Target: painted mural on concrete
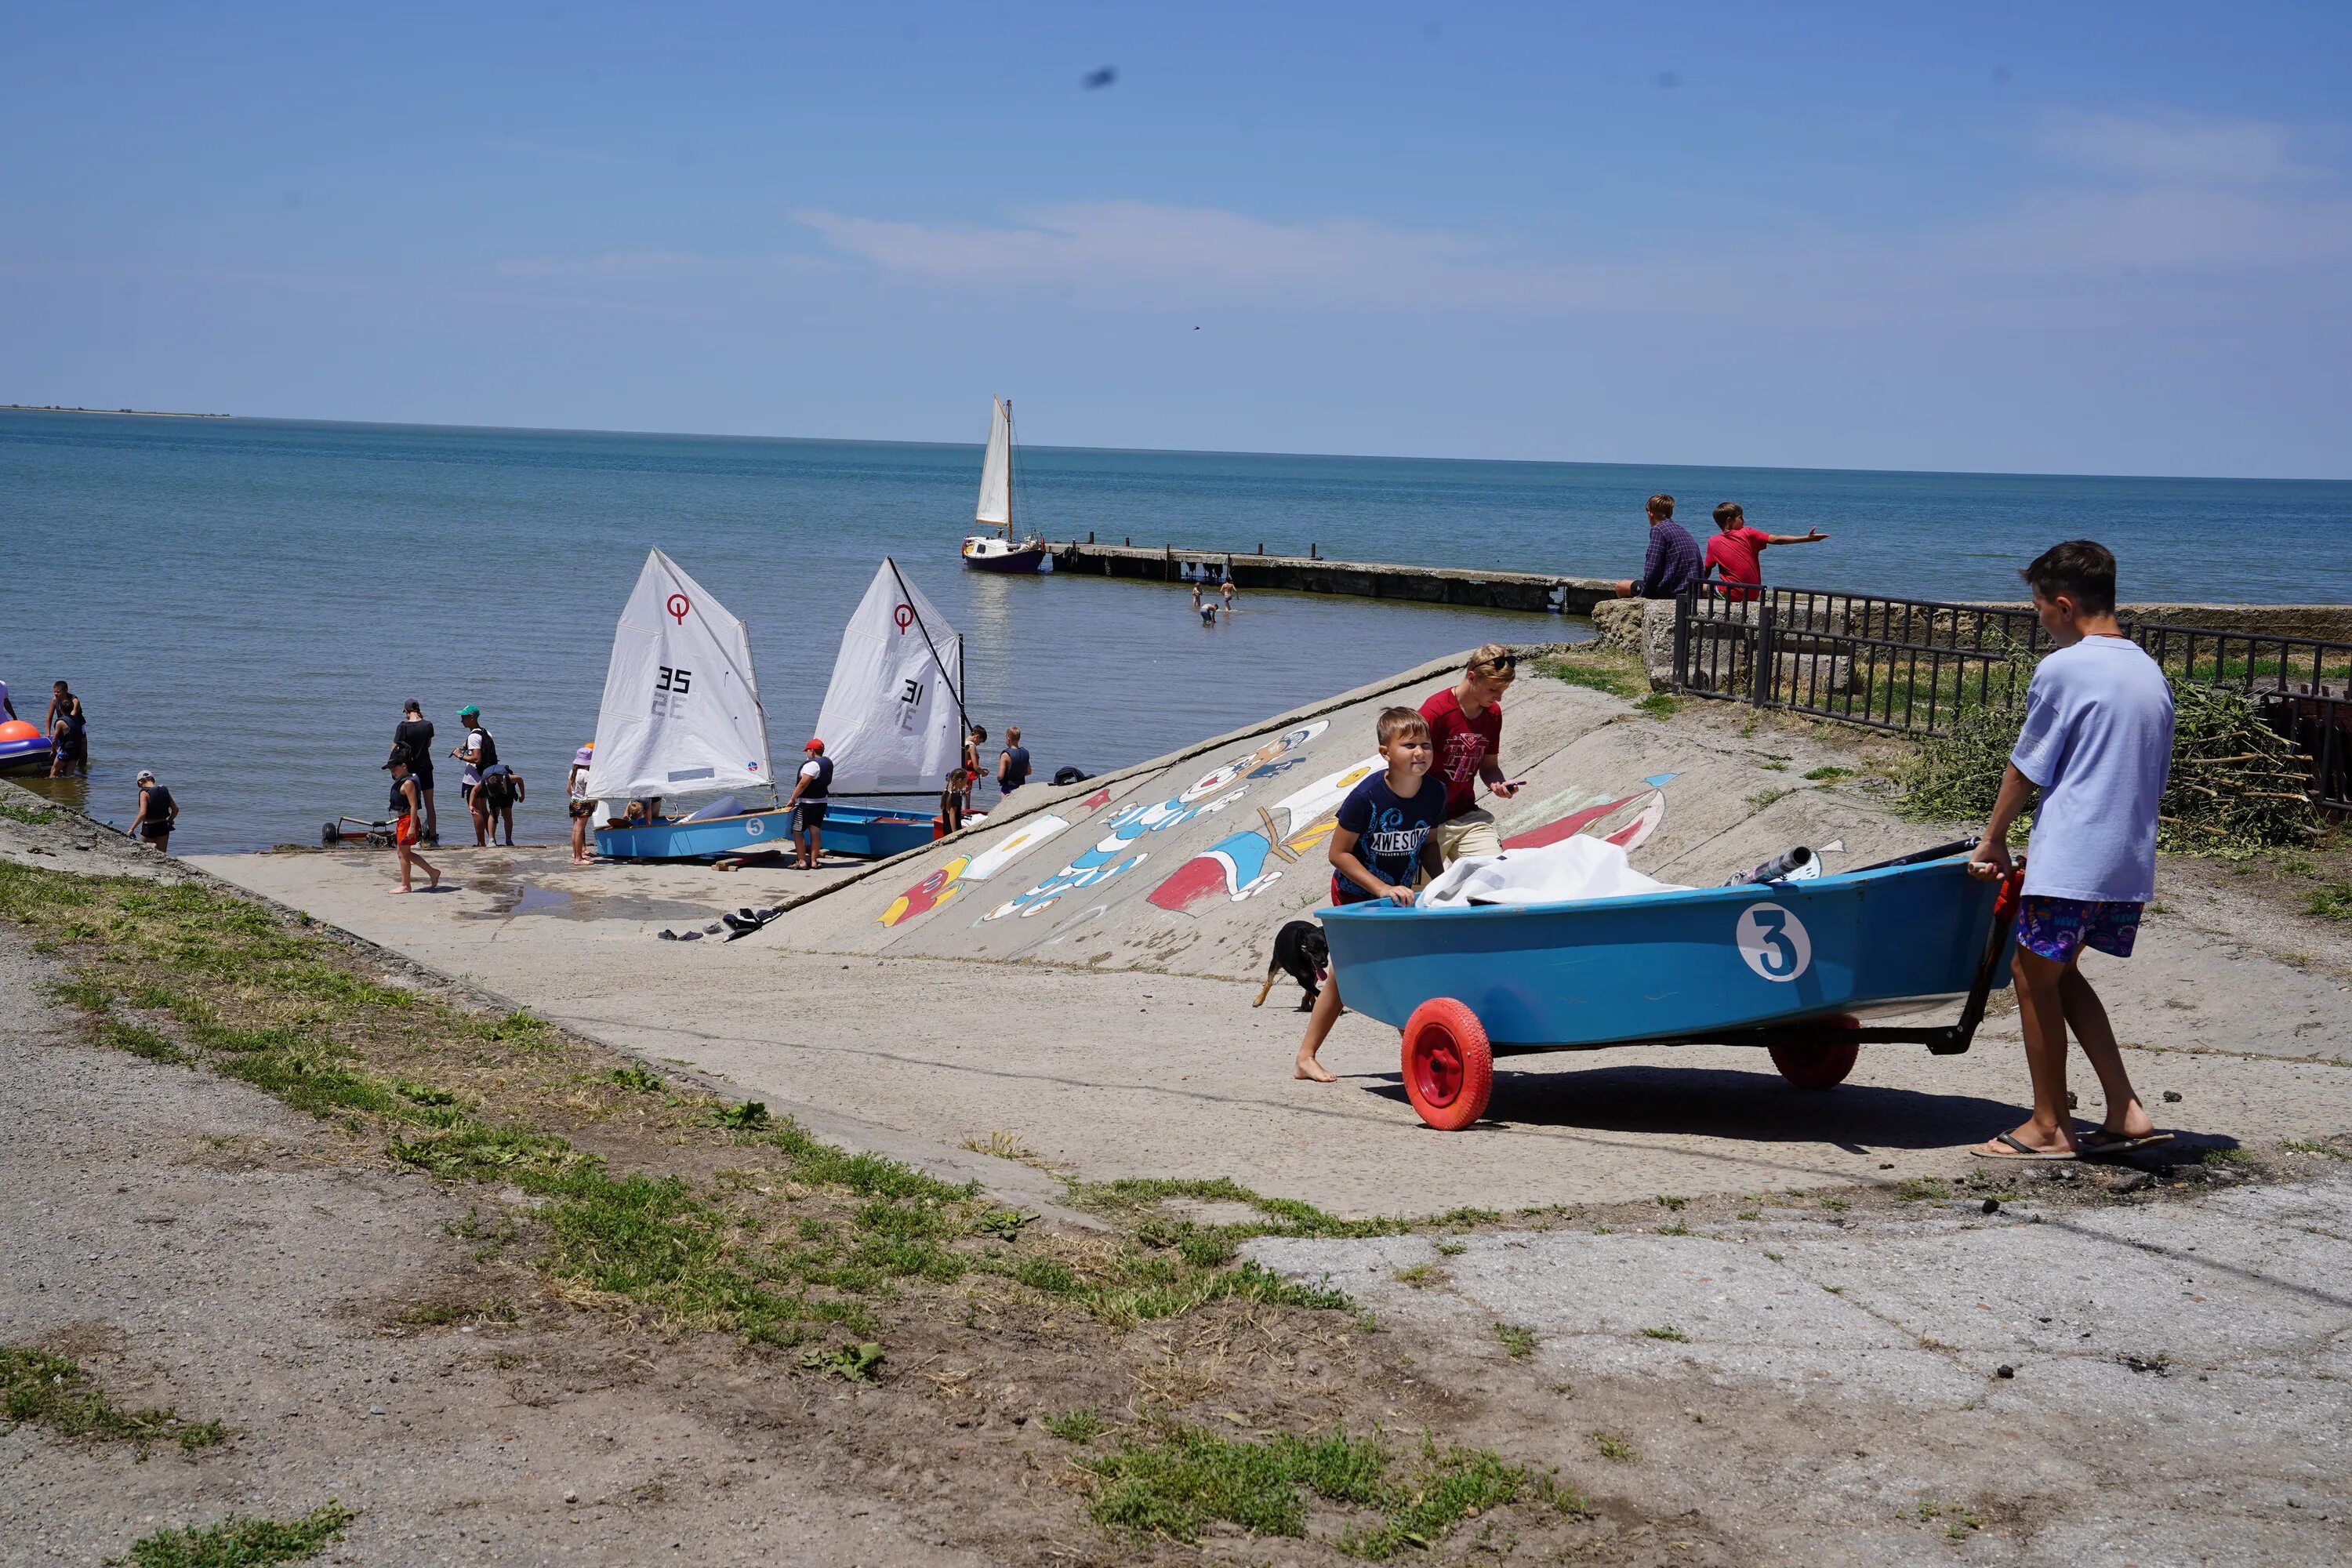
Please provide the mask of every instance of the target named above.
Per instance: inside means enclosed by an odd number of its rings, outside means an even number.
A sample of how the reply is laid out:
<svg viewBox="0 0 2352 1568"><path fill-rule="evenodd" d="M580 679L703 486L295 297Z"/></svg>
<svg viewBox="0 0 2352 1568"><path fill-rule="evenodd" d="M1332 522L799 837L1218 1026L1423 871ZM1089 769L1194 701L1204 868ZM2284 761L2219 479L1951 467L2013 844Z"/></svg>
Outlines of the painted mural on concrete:
<svg viewBox="0 0 2352 1568"><path fill-rule="evenodd" d="M902 892L877 920L887 927L895 927L945 904L968 884L984 882L1032 849L1060 834L1071 825L1066 818L1045 814L1024 822L1001 842L976 856L957 858ZM1107 800L1108 790L1097 793Z"/></svg>
<svg viewBox="0 0 2352 1568"><path fill-rule="evenodd" d="M1068 895L1108 881L1149 859L1150 851L1131 849L1138 841L1234 806L1248 793L1249 782L1278 776L1304 759L1292 756L1328 729L1329 721L1320 720L1291 729L1205 774L1178 795L1149 805L1129 805L1119 808L1096 826L1105 834L1087 851L1075 858L1056 874L982 916L980 924L1016 915L1027 920L1045 910Z"/></svg>

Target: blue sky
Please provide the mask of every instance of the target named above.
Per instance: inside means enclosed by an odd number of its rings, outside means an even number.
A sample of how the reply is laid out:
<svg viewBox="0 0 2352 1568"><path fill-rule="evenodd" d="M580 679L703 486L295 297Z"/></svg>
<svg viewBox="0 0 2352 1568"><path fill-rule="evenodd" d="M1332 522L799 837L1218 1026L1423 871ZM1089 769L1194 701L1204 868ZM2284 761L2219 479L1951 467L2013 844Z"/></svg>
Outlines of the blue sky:
<svg viewBox="0 0 2352 1568"><path fill-rule="evenodd" d="M2352 476L2352 121L2342 83L2352 6L2242 5L1525 6L997 5L406 7L19 6L0 64L0 398L308 417L977 441L991 391L1013 396L1032 443L1603 460L2106 472Z"/></svg>

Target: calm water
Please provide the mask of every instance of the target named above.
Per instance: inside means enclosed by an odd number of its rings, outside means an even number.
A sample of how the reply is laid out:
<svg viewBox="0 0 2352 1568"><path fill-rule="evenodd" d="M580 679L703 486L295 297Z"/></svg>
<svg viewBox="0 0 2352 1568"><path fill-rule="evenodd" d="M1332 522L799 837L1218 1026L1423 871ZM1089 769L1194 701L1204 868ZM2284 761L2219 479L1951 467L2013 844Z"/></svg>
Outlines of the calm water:
<svg viewBox="0 0 2352 1568"><path fill-rule="evenodd" d="M0 531L11 586L0 631L0 678L37 721L51 679L69 678L91 711L93 812L127 822L136 769L152 766L182 800L184 852L315 841L323 819L382 809L382 759L403 698L416 696L451 744L457 706L476 701L534 792L517 817L522 837L559 837L565 763L592 729L614 619L649 546L660 544L750 623L773 742L789 753L814 720L842 625L885 552L892 553L965 636L972 711L996 733L1017 721L1042 767L1113 768L1486 638L1532 640L1568 630L1556 619L1277 595L1244 595L1243 616L1204 631L1173 588L1067 578L1003 579L962 572L953 552L970 517L980 454L961 447L0 414ZM1699 521L1715 500L1738 498L1770 531L1832 530L1830 542L1767 555L1770 580L1930 596L2011 595L2014 566L2056 538L2089 534L2117 548L2133 597L2344 602L2352 593L2340 543L2352 521L2352 484L1938 475L1024 449L1018 501L1046 535L1304 552L1367 559L1618 575L1639 566L1643 498L1665 488Z"/></svg>

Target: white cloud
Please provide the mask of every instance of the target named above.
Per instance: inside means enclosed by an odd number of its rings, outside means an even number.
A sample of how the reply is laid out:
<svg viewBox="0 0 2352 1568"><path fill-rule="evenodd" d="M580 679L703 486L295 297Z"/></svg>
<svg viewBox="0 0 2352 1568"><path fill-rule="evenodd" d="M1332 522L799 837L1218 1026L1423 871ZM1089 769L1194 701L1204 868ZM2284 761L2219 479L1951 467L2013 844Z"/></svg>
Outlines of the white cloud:
<svg viewBox="0 0 2352 1568"><path fill-rule="evenodd" d="M2226 120L2179 115L2138 119L2109 114L2069 113L2051 120L2040 139L2044 150L2064 162L2093 172L2165 185L2263 186L2324 176L2326 171L2292 159L2290 132L2284 125L2254 120Z"/></svg>

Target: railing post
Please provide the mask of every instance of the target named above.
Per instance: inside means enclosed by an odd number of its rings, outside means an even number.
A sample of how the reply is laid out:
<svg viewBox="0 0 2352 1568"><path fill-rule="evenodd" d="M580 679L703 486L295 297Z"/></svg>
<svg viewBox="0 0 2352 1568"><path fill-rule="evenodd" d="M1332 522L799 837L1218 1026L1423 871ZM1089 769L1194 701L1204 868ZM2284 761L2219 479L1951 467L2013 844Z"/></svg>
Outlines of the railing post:
<svg viewBox="0 0 2352 1568"><path fill-rule="evenodd" d="M1687 689L1689 685L1689 658L1693 601L1690 595L1677 596L1675 620L1672 682L1676 690Z"/></svg>
<svg viewBox="0 0 2352 1568"><path fill-rule="evenodd" d="M1777 619L1771 597L1769 594L1756 601L1757 620L1751 652L1750 701L1753 706L1761 709L1769 705L1774 687L1773 675Z"/></svg>

